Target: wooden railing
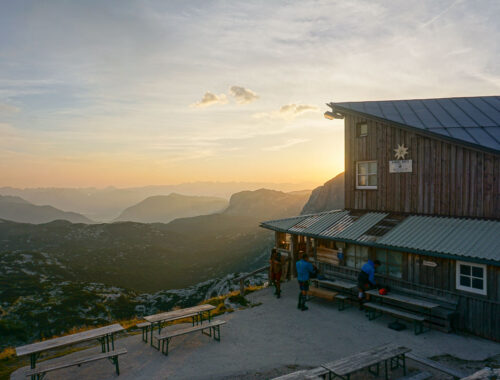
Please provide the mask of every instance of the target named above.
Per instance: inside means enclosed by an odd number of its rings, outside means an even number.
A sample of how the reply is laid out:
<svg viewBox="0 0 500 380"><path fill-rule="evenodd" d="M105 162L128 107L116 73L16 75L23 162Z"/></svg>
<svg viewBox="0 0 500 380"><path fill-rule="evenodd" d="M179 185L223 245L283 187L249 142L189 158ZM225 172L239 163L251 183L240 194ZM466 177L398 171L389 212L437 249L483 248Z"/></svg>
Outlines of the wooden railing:
<svg viewBox="0 0 500 380"><path fill-rule="evenodd" d="M239 281L240 287L240 295L244 296L244 290L245 288L244 283L247 278L254 276L254 275L264 271L269 270L270 266L269 265L264 267L263 267L239 277L235 278L234 281L235 282Z"/></svg>

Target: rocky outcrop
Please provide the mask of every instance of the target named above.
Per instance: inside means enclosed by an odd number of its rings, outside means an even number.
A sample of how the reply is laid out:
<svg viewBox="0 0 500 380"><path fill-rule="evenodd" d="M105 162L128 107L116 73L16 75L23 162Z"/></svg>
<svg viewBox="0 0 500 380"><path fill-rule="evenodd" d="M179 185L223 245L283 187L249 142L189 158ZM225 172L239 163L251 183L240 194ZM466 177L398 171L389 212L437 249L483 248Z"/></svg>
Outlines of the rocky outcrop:
<svg viewBox="0 0 500 380"><path fill-rule="evenodd" d="M301 214L308 214L344 208L344 173L342 172L332 179L328 181L323 185L313 190L309 199L302 211Z"/></svg>

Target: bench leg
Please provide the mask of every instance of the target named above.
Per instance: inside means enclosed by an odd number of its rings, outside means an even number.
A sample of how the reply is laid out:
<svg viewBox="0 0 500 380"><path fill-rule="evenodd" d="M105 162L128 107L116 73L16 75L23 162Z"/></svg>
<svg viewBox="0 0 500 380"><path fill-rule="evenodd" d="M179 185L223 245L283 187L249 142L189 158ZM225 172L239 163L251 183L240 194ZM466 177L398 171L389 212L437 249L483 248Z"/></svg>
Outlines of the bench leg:
<svg viewBox="0 0 500 380"><path fill-rule="evenodd" d="M206 335L207 336L212 337L212 330L210 327L207 329L203 329L201 330L202 334ZM205 331L208 330L208 333Z"/></svg>
<svg viewBox="0 0 500 380"><path fill-rule="evenodd" d="M147 327L142 327L142 338L143 342L146 342L147 344L148 340L149 326L145 326Z"/></svg>
<svg viewBox="0 0 500 380"><path fill-rule="evenodd" d="M372 310L368 309L366 312L366 316L367 316L369 320L373 320L381 316L382 316L383 313L381 312L375 311L377 310Z"/></svg>
<svg viewBox="0 0 500 380"><path fill-rule="evenodd" d="M113 356L111 359L112 362L115 366L116 374L119 375L120 375L119 367L118 356Z"/></svg>
<svg viewBox="0 0 500 380"><path fill-rule="evenodd" d="M215 340L220 342L220 326L215 326L213 327L214 333L214 338Z"/></svg>
<svg viewBox="0 0 500 380"><path fill-rule="evenodd" d="M167 338L162 340L162 345L161 350L164 355L168 356L168 351L169 345L171 338Z"/></svg>

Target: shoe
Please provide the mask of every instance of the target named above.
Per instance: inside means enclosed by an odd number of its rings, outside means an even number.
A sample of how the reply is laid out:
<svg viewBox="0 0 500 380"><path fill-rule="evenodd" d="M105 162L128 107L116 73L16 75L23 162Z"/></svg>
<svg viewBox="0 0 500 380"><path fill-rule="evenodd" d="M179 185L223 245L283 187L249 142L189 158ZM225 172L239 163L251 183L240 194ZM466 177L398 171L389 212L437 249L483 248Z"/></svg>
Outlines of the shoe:
<svg viewBox="0 0 500 380"><path fill-rule="evenodd" d="M280 292L277 293L277 297L279 300L280 296Z"/></svg>
<svg viewBox="0 0 500 380"><path fill-rule="evenodd" d="M304 305L303 305L301 309L301 311L304 311L308 310L308 307Z"/></svg>
<svg viewBox="0 0 500 380"><path fill-rule="evenodd" d="M302 294L299 294L299 298L297 308L300 309L302 308Z"/></svg>

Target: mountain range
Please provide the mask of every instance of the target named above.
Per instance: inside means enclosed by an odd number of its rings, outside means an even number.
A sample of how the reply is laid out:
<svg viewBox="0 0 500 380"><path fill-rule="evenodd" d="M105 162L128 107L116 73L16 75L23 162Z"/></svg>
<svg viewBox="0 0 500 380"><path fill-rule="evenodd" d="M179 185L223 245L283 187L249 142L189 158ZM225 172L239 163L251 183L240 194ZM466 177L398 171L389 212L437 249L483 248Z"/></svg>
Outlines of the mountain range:
<svg viewBox="0 0 500 380"><path fill-rule="evenodd" d="M262 188L267 188L285 192L314 188L317 184L309 183L275 183L253 182L193 182L174 185L121 188L110 187L104 188L27 188L23 189L10 187L0 187L0 195L18 196L34 204L47 204L62 210L70 210L82 214L95 221L102 222L110 222L117 218L123 210L152 196L165 195L176 193L192 196L207 196L228 199L235 193L247 190L256 190Z"/></svg>
<svg viewBox="0 0 500 380"><path fill-rule="evenodd" d="M23 223L32 223L37 224L42 223L46 223L51 221L60 219L69 221L73 223L92 223L94 222L82 215L74 212L69 212L60 210L52 206L45 205L43 206L35 205L17 196L0 196L0 218Z"/></svg>
<svg viewBox="0 0 500 380"><path fill-rule="evenodd" d="M222 198L198 196L189 196L174 193L165 196L161 195L149 197L139 203L124 210L115 221L131 221L143 223L167 223L178 218L188 217L211 214L223 211L228 205L228 201Z"/></svg>

